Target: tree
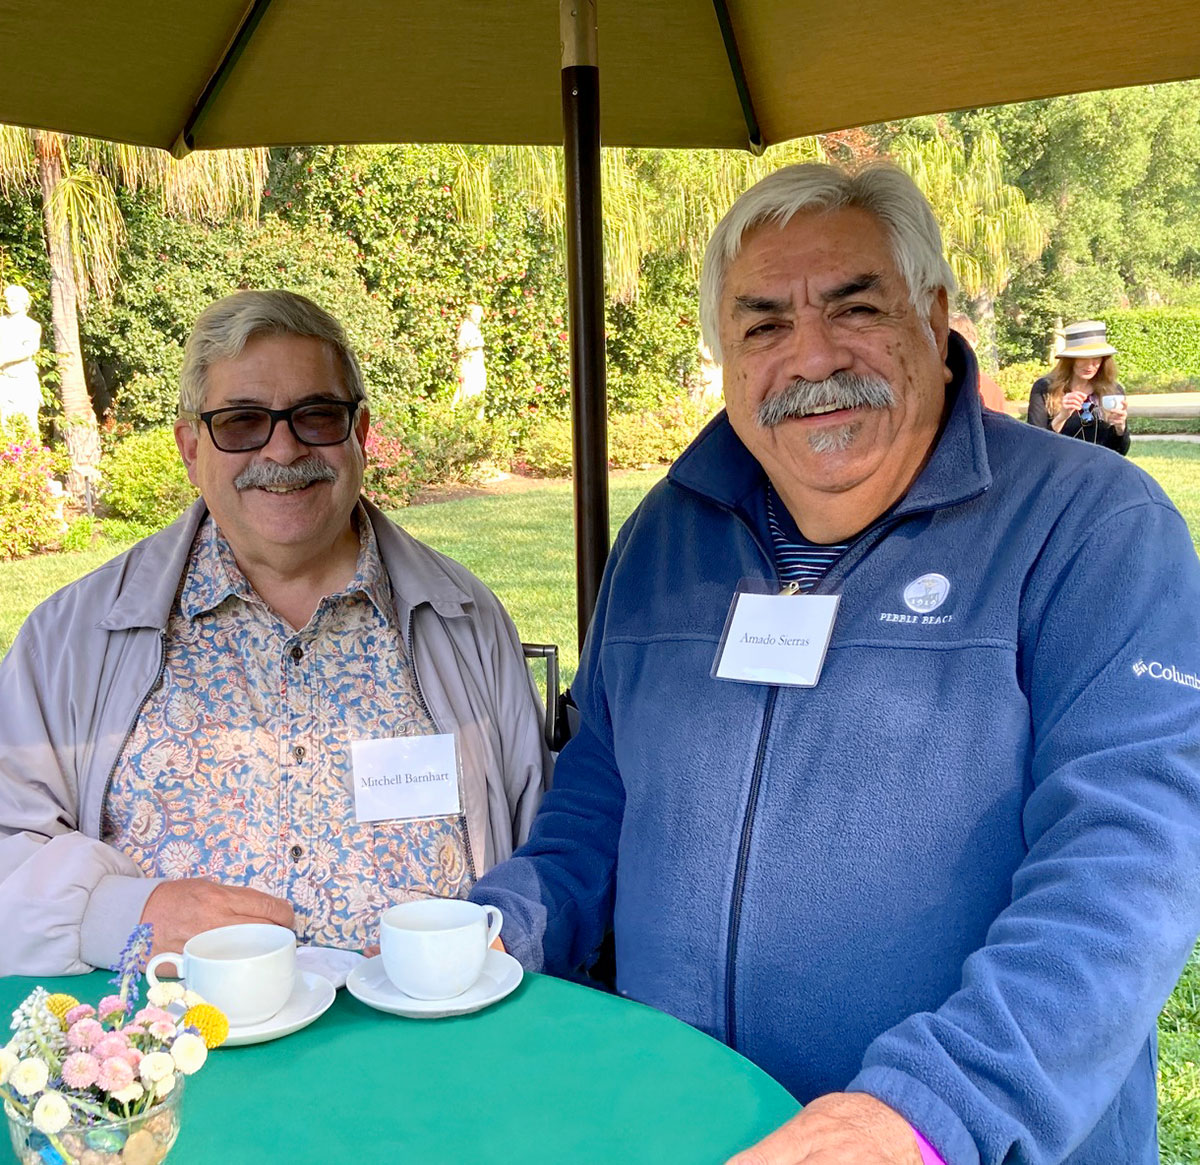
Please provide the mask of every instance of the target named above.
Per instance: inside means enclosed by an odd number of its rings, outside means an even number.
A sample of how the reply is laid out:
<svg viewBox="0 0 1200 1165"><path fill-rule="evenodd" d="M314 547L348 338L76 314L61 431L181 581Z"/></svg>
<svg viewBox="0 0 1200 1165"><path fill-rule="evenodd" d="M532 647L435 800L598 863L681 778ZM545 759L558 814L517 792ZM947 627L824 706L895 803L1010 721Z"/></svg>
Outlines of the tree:
<svg viewBox="0 0 1200 1165"><path fill-rule="evenodd" d="M997 367L995 301L1008 283L1016 267L1037 258L1046 246L1047 234L1037 208L1030 206L1019 189L1005 181L999 138L989 130L981 131L968 150L960 133L942 123L931 138L903 135L891 142L893 160L908 171L929 200L942 231L947 256L961 290L970 302L970 313L979 325L981 354L992 370Z"/></svg>
<svg viewBox="0 0 1200 1165"><path fill-rule="evenodd" d="M1020 359L1043 359L1054 317L1081 319L1127 305L1193 304L1197 301L1196 280L1200 267L1200 81L1166 84L1088 93L953 114L947 119L970 140L985 130L997 135L1002 145L1005 173L1040 211L1050 240L1039 261L1020 271L1002 297L997 311L1008 355Z"/></svg>
<svg viewBox="0 0 1200 1165"><path fill-rule="evenodd" d="M193 155L179 163L163 152L14 127L0 126L0 192L11 197L22 191L40 201L43 239L49 259L51 315L70 468L67 487L76 499L89 499L100 456L97 420L88 392L79 334L79 317L92 295L107 300L116 286L124 225L116 195L116 186L156 192L164 214L213 220L236 214L256 215L266 170L266 151L227 151Z"/></svg>

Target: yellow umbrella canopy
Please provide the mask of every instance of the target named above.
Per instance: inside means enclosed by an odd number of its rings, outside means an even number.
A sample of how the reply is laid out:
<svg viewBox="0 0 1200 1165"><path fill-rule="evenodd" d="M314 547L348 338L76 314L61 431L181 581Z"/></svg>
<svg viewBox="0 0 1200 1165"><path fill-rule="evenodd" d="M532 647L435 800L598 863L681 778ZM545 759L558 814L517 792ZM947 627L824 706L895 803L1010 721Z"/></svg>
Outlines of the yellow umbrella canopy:
<svg viewBox="0 0 1200 1165"><path fill-rule="evenodd" d="M1200 75L1200 24L1194 0L1098 0L1090 5L1040 0L858 0L450 0L0 0L0 121L174 150L315 143L449 142L565 145L579 629L581 638L595 603L608 546L599 141L609 145L757 148L792 137L923 113Z"/></svg>
<svg viewBox="0 0 1200 1165"><path fill-rule="evenodd" d="M513 144L561 142L559 14L554 0L259 0L87 0L0 0L0 120L172 149L193 119L194 148L330 142L452 141ZM1100 0L1092 4L989 0L968 4L915 0L727 0L664 0L599 0L596 13L602 86L601 137L607 145L746 147L749 133L728 48L744 65L748 97L765 143L878 120L1090 89L1186 78L1200 74L1200 27L1195 0ZM202 97L246 23L254 24L201 108Z"/></svg>

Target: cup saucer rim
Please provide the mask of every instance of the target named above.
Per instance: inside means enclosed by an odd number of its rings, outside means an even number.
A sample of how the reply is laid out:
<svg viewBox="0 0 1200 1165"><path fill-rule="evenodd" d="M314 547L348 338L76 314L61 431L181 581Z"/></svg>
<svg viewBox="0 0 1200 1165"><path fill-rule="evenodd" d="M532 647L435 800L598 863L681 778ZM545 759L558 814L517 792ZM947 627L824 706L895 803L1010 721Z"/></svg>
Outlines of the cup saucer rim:
<svg viewBox="0 0 1200 1165"><path fill-rule="evenodd" d="M353 969L347 979L347 989L356 999L375 1009L411 1018L446 1018L466 1014L486 1008L510 995L523 980L524 971L519 962L506 952L490 948L486 954L483 972L473 985L457 996L435 1000L423 1000L407 995L387 978L381 954L366 960ZM492 979L491 984L482 986L485 979Z"/></svg>
<svg viewBox="0 0 1200 1165"><path fill-rule="evenodd" d="M336 989L328 978L318 973L297 968L293 990L279 1011L267 1019L254 1024L230 1025L228 1036L221 1046L230 1047L251 1043L264 1042L292 1034L316 1020L331 1006L336 997ZM287 1015L294 1002L303 999L307 994L312 997L312 1004L299 1014Z"/></svg>

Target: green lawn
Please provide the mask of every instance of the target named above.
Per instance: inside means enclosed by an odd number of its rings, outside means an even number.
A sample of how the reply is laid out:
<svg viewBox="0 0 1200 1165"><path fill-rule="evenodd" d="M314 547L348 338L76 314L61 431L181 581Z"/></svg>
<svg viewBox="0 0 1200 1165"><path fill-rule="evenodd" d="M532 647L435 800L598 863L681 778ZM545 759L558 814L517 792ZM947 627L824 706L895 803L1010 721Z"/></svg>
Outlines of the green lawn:
<svg viewBox="0 0 1200 1165"><path fill-rule="evenodd" d="M410 532L470 567L498 593L511 612L523 639L559 644L566 680L573 674L577 662L575 620L571 489L568 483L549 482L524 492L408 508L393 515ZM1163 1165L1200 1165L1200 951L1198 947L1160 1019L1160 1125ZM0 652L6 649L29 610L46 595L120 551L116 548L49 556L0 565L0 592L6 596L0 618ZM1186 518L1195 543L1200 549L1200 444L1142 439L1135 440L1131 457L1159 481ZM611 484L613 532L662 473L657 470L616 475Z"/></svg>

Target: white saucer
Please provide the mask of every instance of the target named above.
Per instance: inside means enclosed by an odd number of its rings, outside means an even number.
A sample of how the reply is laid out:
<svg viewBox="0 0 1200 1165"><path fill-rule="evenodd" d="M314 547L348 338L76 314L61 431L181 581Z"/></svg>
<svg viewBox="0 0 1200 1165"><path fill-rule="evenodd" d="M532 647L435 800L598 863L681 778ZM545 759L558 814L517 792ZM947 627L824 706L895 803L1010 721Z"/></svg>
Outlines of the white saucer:
<svg viewBox="0 0 1200 1165"><path fill-rule="evenodd" d="M336 996L336 990L327 978L315 973L298 971L293 992L281 1010L266 1020L253 1025L231 1026L227 1037L221 1047L239 1046L264 1042L292 1034L313 1022L331 1006Z"/></svg>
<svg viewBox="0 0 1200 1165"><path fill-rule="evenodd" d="M354 951L311 945L299 945L296 951L296 961L298 971L320 974L331 982L336 989L344 986L350 970L365 961L362 954Z"/></svg>
<svg viewBox="0 0 1200 1165"><path fill-rule="evenodd" d="M391 983L384 969L382 955L372 958L352 969L345 984L350 993L365 1004L382 1011L412 1018L439 1018L462 1015L480 1010L506 997L522 982L523 968L511 955L489 948L480 978L463 994L448 999L422 1000L408 996Z"/></svg>

